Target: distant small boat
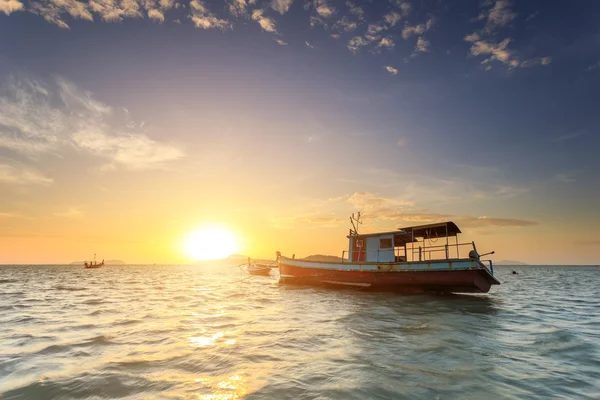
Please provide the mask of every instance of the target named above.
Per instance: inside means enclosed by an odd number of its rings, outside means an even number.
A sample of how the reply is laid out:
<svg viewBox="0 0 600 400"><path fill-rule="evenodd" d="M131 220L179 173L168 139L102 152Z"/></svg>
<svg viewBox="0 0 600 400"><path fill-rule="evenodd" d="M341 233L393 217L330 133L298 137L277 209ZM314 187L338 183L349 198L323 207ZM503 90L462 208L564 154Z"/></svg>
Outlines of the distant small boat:
<svg viewBox="0 0 600 400"><path fill-rule="evenodd" d="M104 260L103 260L99 263L96 262L96 254L94 254L94 260L89 262L89 264L86 260L84 263L84 268L88 269L93 268L99 268L103 266L104 266Z"/></svg>
<svg viewBox="0 0 600 400"><path fill-rule="evenodd" d="M258 263L248 258L248 262L245 268L248 273L252 275L261 275L266 276L270 275L271 268L277 268L277 265L272 264Z"/></svg>
<svg viewBox="0 0 600 400"><path fill-rule="evenodd" d="M275 262L271 263L267 263L255 262L254 263L257 267L273 269L271 268L278 268L278 264Z"/></svg>
<svg viewBox="0 0 600 400"><path fill-rule="evenodd" d="M251 264L253 265L248 265L246 266L246 270L249 274L254 275L263 275L265 276L270 275L271 268L269 267L261 267L255 264Z"/></svg>

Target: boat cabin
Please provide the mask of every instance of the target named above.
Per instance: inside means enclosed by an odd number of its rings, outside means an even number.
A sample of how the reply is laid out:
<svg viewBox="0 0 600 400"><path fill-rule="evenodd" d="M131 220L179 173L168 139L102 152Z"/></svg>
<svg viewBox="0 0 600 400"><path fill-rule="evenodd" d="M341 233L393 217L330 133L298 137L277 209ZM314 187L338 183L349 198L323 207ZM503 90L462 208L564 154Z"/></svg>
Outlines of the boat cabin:
<svg viewBox="0 0 600 400"><path fill-rule="evenodd" d="M461 231L454 222L449 221L440 223L400 228L396 231L365 234L358 234L353 231L347 236L349 240L348 258L342 257L349 262L396 262L419 261L438 259L451 259L450 255L460 258L459 246L467 245L475 247L473 243L458 244L458 235ZM455 237L454 243L450 244L449 238Z"/></svg>

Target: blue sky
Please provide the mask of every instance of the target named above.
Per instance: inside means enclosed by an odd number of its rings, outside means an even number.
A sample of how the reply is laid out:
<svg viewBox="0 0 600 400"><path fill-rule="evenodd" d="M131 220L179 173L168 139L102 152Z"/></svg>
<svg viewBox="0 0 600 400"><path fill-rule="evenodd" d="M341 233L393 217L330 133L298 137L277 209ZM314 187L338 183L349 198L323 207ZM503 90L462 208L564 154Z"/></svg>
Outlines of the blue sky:
<svg viewBox="0 0 600 400"><path fill-rule="evenodd" d="M0 201L0 233L8 240L26 237L53 237L52 228L37 228L34 222L45 215L69 216L86 225L102 205L66 195L84 186L126 197L151 191L157 186L174 195L176 206L199 220L209 217L247 221L240 231L263 221L272 230L259 234L271 241L298 223L344 233L347 213L360 208L373 219L373 229L454 218L474 237L502 244L503 258L519 258L532 263L597 263L600 237L590 225L600 223L598 173L600 61L600 4L593 1L456 1L224 1L38 1L0 0L0 185L5 196ZM300 244L299 254L320 245L333 252L340 241L325 244L324 240ZM180 197L182 193L205 203L201 213ZM515 243L533 240L537 244L533 253ZM559 243L578 248L577 256L556 248ZM43 207L31 207L42 195L47 201ZM262 193L257 195L241 200L239 193Z"/></svg>

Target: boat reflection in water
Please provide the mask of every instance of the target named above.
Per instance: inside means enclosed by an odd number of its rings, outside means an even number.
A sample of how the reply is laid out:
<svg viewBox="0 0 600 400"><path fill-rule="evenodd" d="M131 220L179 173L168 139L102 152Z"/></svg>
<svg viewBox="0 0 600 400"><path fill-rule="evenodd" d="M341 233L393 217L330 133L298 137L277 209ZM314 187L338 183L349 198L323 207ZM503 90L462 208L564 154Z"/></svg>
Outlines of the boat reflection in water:
<svg viewBox="0 0 600 400"><path fill-rule="evenodd" d="M492 261L480 258L493 252L479 255L474 242L459 244L458 235L461 231L454 222L446 222L401 228L395 231L364 234L359 234L357 228L360 223L360 212L357 218L351 217L353 228L348 236L349 244L348 251L344 251L340 262L310 261L285 257L277 252L281 283L318 284L348 286L413 293L431 292L444 293L487 293L492 286L501 284L494 276ZM461 252L469 257L460 257ZM453 244L449 239L454 237Z"/></svg>

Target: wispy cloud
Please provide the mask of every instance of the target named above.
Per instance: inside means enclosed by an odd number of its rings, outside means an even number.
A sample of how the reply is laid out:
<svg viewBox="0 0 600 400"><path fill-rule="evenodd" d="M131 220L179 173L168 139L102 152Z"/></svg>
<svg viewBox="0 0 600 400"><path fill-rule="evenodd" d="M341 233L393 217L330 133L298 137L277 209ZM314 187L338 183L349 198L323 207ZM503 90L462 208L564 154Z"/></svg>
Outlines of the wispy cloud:
<svg viewBox="0 0 600 400"><path fill-rule="evenodd" d="M378 47L382 47L393 48L395 45L394 41L389 37L385 37L383 38L382 38L378 45Z"/></svg>
<svg viewBox="0 0 600 400"><path fill-rule="evenodd" d="M401 14L395 11L390 12L384 16L384 19L387 24L392 27L396 25L396 24L401 18Z"/></svg>
<svg viewBox="0 0 600 400"><path fill-rule="evenodd" d="M105 157L130 169L148 169L159 166L166 162L180 158L183 154L180 150L174 147L160 145L155 141L142 134L133 134L114 136L105 133L101 131L96 131L92 129L87 129L89 130L76 132L72 136L73 143L80 148Z"/></svg>
<svg viewBox="0 0 600 400"><path fill-rule="evenodd" d="M498 61L513 67L519 66L519 61L514 57L512 52L508 49L508 45L511 41L511 39L507 38L498 43L495 43L491 41L481 39L476 33L465 37L465 41L472 41L472 45L470 49L471 54L475 56L481 56L479 55L489 56L482 61L482 64L486 64L492 61Z"/></svg>
<svg viewBox="0 0 600 400"><path fill-rule="evenodd" d="M262 29L267 32L276 33L277 31L275 21L274 19L270 17L264 16L264 10L260 9L255 9L252 13L252 19L258 22Z"/></svg>
<svg viewBox="0 0 600 400"><path fill-rule="evenodd" d="M31 7L31 11L40 15L43 16L46 21L53 23L63 28L69 28L63 18L63 14L67 14L76 19L82 19L92 21L93 19L92 14L88 5L76 0L63 0L55 2L34 2L30 3Z"/></svg>
<svg viewBox="0 0 600 400"><path fill-rule="evenodd" d="M526 68L541 65L545 66L550 64L552 60L549 56L536 57L524 60L516 54L514 50L509 49L508 45L513 41L510 37L506 37L498 42L499 30L507 25L517 17L516 13L512 11L510 1L506 0L497 0L494 2L485 2L484 7L492 6L481 12L476 20L481 21L485 21L483 28L464 37L465 41L472 43L470 50L471 55L486 57L480 62L486 70L492 70L492 61L497 61L507 66L511 69L518 67Z"/></svg>
<svg viewBox="0 0 600 400"><path fill-rule="evenodd" d="M503 27L516 18L517 14L511 10L511 3L507 0L496 0L491 8L480 13L479 18L481 20L485 20L486 24L483 30L487 33L493 33L498 28Z"/></svg>
<svg viewBox="0 0 600 400"><path fill-rule="evenodd" d="M583 136L587 134L587 130L579 130L581 131L577 131L563 135L556 137L552 139L552 142L557 142L559 143L577 138Z"/></svg>
<svg viewBox="0 0 600 400"><path fill-rule="evenodd" d="M365 20L364 19L364 11L362 7L356 5L352 2L348 1L346 1L346 5L348 6L349 10L350 13L355 16L361 21Z"/></svg>
<svg viewBox="0 0 600 400"><path fill-rule="evenodd" d="M416 44L415 48L415 52L425 53L429 51L430 42L421 37L419 37Z"/></svg>
<svg viewBox="0 0 600 400"><path fill-rule="evenodd" d="M335 8L330 5L329 5L327 0L313 0L313 4L316 11L318 15L324 18L328 18L334 14L336 10Z"/></svg>
<svg viewBox="0 0 600 400"><path fill-rule="evenodd" d="M13 12L20 11L24 9L24 4L17 0L0 0L0 12L2 12L6 14L6 15L10 15Z"/></svg>
<svg viewBox="0 0 600 400"><path fill-rule="evenodd" d="M228 7L229 12L233 15L237 17L243 16L247 16L249 6L255 4L255 0L230 0Z"/></svg>
<svg viewBox="0 0 600 400"><path fill-rule="evenodd" d="M341 32L349 32L355 30L357 27L357 23L350 20L347 16L343 16L342 18L335 23L334 24L332 28L336 31Z"/></svg>
<svg viewBox="0 0 600 400"><path fill-rule="evenodd" d="M286 13L289 9L291 5L293 2L293 0L272 0L271 5L271 7L282 15Z"/></svg>
<svg viewBox="0 0 600 400"><path fill-rule="evenodd" d="M424 23L412 26L406 23L402 31L402 37L407 40L410 36L415 35L420 36L431 29L434 23L434 19L430 18Z"/></svg>
<svg viewBox="0 0 600 400"><path fill-rule="evenodd" d="M20 168L6 164L0 164L0 183L15 185L37 185L48 186L53 184L53 179L47 177L39 172L32 169Z"/></svg>
<svg viewBox="0 0 600 400"><path fill-rule="evenodd" d="M356 53L360 48L365 46L369 44L369 42L362 37L360 36L355 36L355 37L349 40L347 46L349 50Z"/></svg>
<svg viewBox="0 0 600 400"><path fill-rule="evenodd" d="M414 206L413 202L390 198L382 197L370 192L357 192L352 195L347 200L354 208L366 211L371 218L379 218L394 219L399 212L410 209Z"/></svg>
<svg viewBox="0 0 600 400"><path fill-rule="evenodd" d="M399 71L395 68L391 66L386 66L384 67L386 71L393 75L397 75Z"/></svg>
<svg viewBox="0 0 600 400"><path fill-rule="evenodd" d="M525 68L532 67L538 65L548 65L552 62L552 58L550 57L539 57L530 59L524 61L519 64L520 67Z"/></svg>
<svg viewBox="0 0 600 400"><path fill-rule="evenodd" d="M412 6L410 2L401 0L396 0L395 2L396 4L400 9L403 16L408 16L412 9Z"/></svg>
<svg viewBox="0 0 600 400"><path fill-rule="evenodd" d="M59 154L68 149L91 153L112 163L131 169L161 168L165 163L184 157L184 153L176 147L156 142L134 127L139 125L132 122L126 111L113 108L93 98L92 94L81 90L71 83L58 77L54 82L47 83L28 78L18 78L14 77L9 79L0 94L0 147L35 160L41 154ZM5 181L10 176L18 176L26 182L50 182L34 173L15 174L14 170L9 174L5 168Z"/></svg>
<svg viewBox="0 0 600 400"><path fill-rule="evenodd" d="M461 226L468 227L528 227L538 225L535 221L507 218L498 218L486 216L471 216L444 214L431 213L424 210L415 210L415 203L398 199L382 197L368 192L357 192L348 198L348 202L364 213L365 219L400 221L421 224L439 222L452 220Z"/></svg>
<svg viewBox="0 0 600 400"><path fill-rule="evenodd" d="M216 17L213 13L209 11L205 4L203 0L192 0L189 5L190 13L190 17L196 27L204 29L211 29L216 28L222 30L231 28L231 24L229 21ZM113 0L106 0L111 1Z"/></svg>

